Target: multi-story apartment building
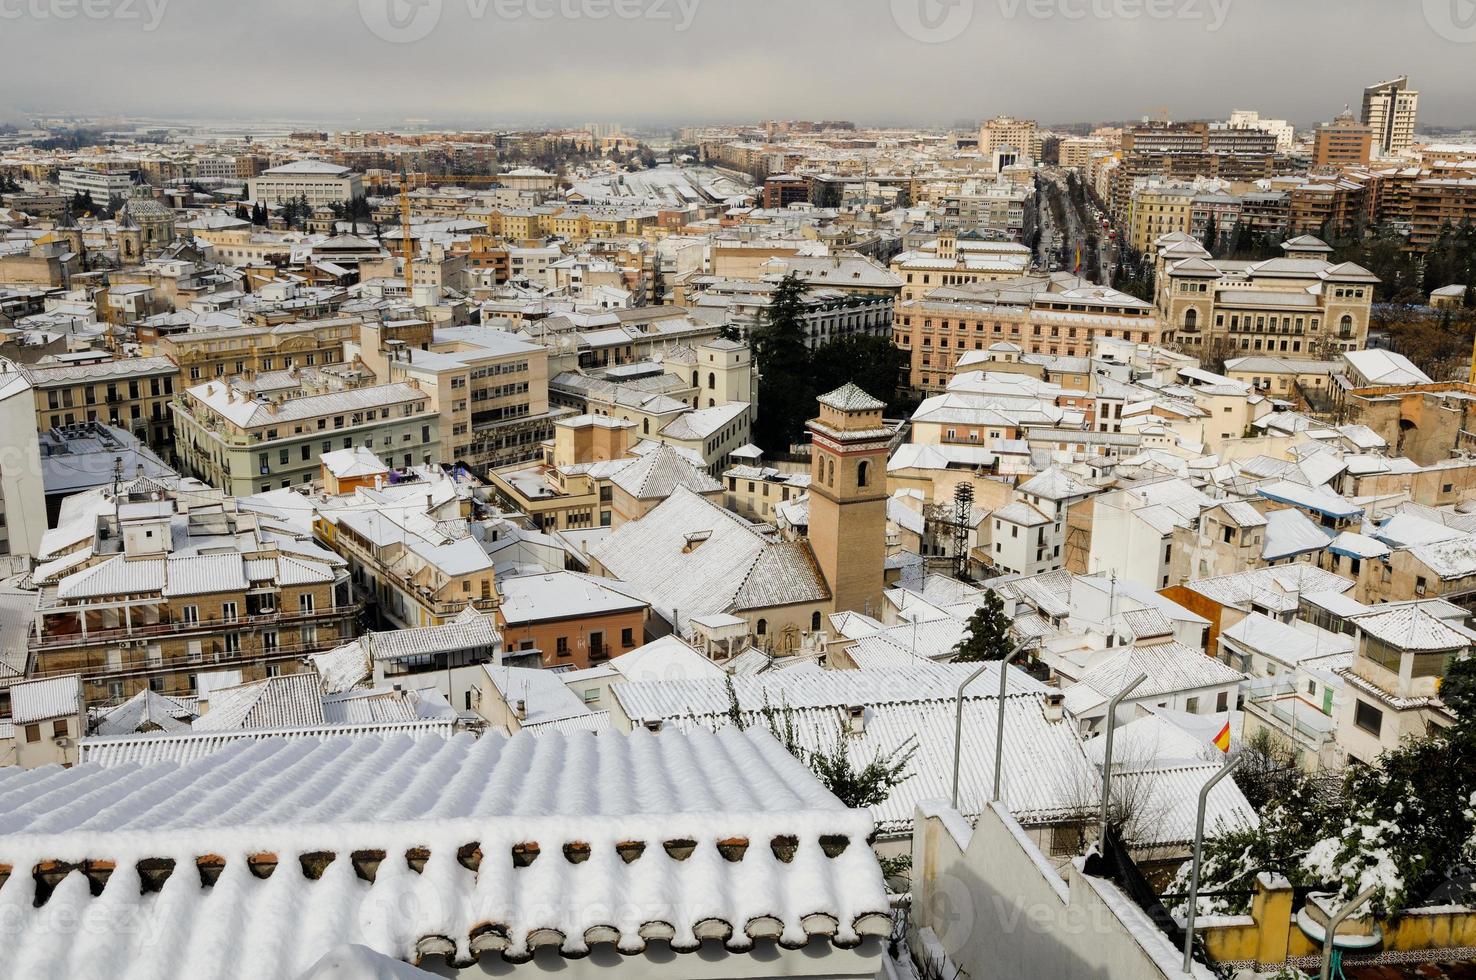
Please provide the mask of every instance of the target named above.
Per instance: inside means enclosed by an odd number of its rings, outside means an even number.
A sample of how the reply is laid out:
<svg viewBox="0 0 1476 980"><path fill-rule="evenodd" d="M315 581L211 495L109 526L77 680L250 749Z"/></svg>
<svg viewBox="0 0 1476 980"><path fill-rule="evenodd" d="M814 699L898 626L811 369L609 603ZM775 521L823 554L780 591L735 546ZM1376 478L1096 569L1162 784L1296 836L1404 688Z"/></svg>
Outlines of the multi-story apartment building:
<svg viewBox="0 0 1476 980"><path fill-rule="evenodd" d="M1476 223L1476 177L1459 178L1435 178L1415 181L1410 188L1410 231L1409 246L1416 251L1427 251L1437 240L1442 229L1448 226L1457 229Z"/></svg>
<svg viewBox="0 0 1476 980"><path fill-rule="evenodd" d="M899 303L925 296L937 288L1010 279L1023 275L1030 268L1031 249L1017 243L960 239L953 229L941 231L938 238L914 250L901 253L892 260L891 269L902 281Z"/></svg>
<svg viewBox="0 0 1476 980"><path fill-rule="evenodd" d="M1361 182L1340 177L1330 177L1325 179L1309 179L1296 181L1288 190L1287 233L1292 234L1331 235L1349 235L1365 215L1365 188Z"/></svg>
<svg viewBox="0 0 1476 980"><path fill-rule="evenodd" d="M1064 168L1086 170L1094 155L1110 153L1113 147L1106 139L1093 137L1071 137L1060 140L1059 148L1059 165Z"/></svg>
<svg viewBox="0 0 1476 980"><path fill-rule="evenodd" d="M892 297L884 295L858 295L827 287L811 287L802 296L802 315L807 345L812 349L842 338L863 335L890 336L893 321L894 303ZM763 321L777 285L770 276L760 280L701 277L686 284L688 292L687 306L695 316L733 327L745 342Z"/></svg>
<svg viewBox="0 0 1476 980"><path fill-rule="evenodd" d="M260 373L343 363L345 343L358 341L360 322L355 316L279 324L171 334L158 337L146 346L146 352L165 356L177 364L182 386L192 386L203 381L239 376L249 372Z"/></svg>
<svg viewBox="0 0 1476 980"><path fill-rule="evenodd" d="M296 397L259 395L249 381L212 381L189 388L171 404L177 436L176 450L185 470L233 496L245 496L279 487L310 484L320 475L319 455L341 448L364 446L388 461L407 466L442 461L440 415L432 409L430 393L412 383L379 384Z"/></svg>
<svg viewBox="0 0 1476 980"><path fill-rule="evenodd" d="M1295 127L1285 119L1272 119L1262 118L1257 110L1236 109L1232 111L1228 120L1222 124L1216 124L1214 128L1249 130L1257 130L1275 136L1277 150L1283 152L1290 149L1295 139Z"/></svg>
<svg viewBox="0 0 1476 980"><path fill-rule="evenodd" d="M1366 166L1370 159L1373 136L1371 128L1355 119L1350 113L1344 113L1330 123L1322 124L1317 128L1314 139L1313 164L1318 167Z"/></svg>
<svg viewBox="0 0 1476 980"><path fill-rule="evenodd" d="M266 170L248 180L248 193L252 200L275 204L304 197L313 206L343 203L364 194L361 175L344 166L320 161L303 160Z"/></svg>
<svg viewBox="0 0 1476 980"><path fill-rule="evenodd" d="M1366 87L1363 94L1361 120L1371 131L1373 148L1377 156L1393 156L1409 148L1413 143L1417 120L1419 93L1409 88L1407 75Z"/></svg>
<svg viewBox="0 0 1476 980"><path fill-rule="evenodd" d="M1004 241L1020 241L1027 223L1027 216L1033 206L1032 192L1025 186L1005 181L983 184L970 182L958 192L943 194L938 202L943 223L962 232L971 232L986 239Z"/></svg>
<svg viewBox="0 0 1476 980"><path fill-rule="evenodd" d="M129 431L167 459L173 448L173 419L167 407L174 394L180 370L167 356L112 358L96 351L79 356L66 355L58 359L64 363L38 365L25 369L35 393L36 428L41 431L84 422L100 422Z"/></svg>
<svg viewBox="0 0 1476 980"><path fill-rule="evenodd" d="M435 329L432 341L423 350L402 342L387 341L380 325L364 324L357 353L382 381L415 383L430 396L431 409L438 414L445 460L463 462L477 471L538 459L541 443L553 436L553 422L564 413L549 410L548 349L504 331L474 326Z"/></svg>
<svg viewBox="0 0 1476 980"><path fill-rule="evenodd" d="M491 611L496 605L494 560L490 551L502 530L484 525L476 528L466 519L470 507L451 479L435 467L419 467L399 473L391 485L378 476L375 487L357 488L353 493L319 500L315 521L316 536L347 560L352 581L360 593L374 598L373 609L380 620L396 629L412 629L454 623L470 611Z"/></svg>
<svg viewBox="0 0 1476 980"><path fill-rule="evenodd" d="M1241 218L1244 206L1241 197L1231 194L1219 193L1197 194L1190 204L1190 220L1188 232L1191 236L1203 242L1211 230L1211 219L1218 241L1229 240Z"/></svg>
<svg viewBox="0 0 1476 980"><path fill-rule="evenodd" d="M29 644L33 677L42 678L80 673L87 703L117 703L146 688L171 696L196 693L201 673L233 671L244 681L297 671L306 655L334 648L353 636L359 608L353 601L343 561L282 525L236 510L233 502L210 493L167 491L153 480L140 480L112 491L106 487L75 499L67 520L47 534L34 580L39 590Z"/></svg>
<svg viewBox="0 0 1476 980"><path fill-rule="evenodd" d="M1166 342L1177 342L1185 352L1202 357L1229 356L1250 352L1329 359L1336 353L1365 347L1376 276L1354 263L1332 263L1326 260L1332 249L1316 238L1302 236L1283 243L1284 257L1250 264L1214 260L1199 242L1187 236L1170 235L1156 243L1157 306Z"/></svg>
<svg viewBox="0 0 1476 980"><path fill-rule="evenodd" d="M126 197L130 194L135 183L135 175L130 172L105 172L81 169L68 169L59 171L57 179L58 185L64 195L87 194L99 205L106 204L111 197Z"/></svg>
<svg viewBox="0 0 1476 980"><path fill-rule="evenodd" d="M1001 162L1005 165L1019 163L1032 163L1040 159L1041 151L1041 140L1035 120L1019 119L1008 116L1000 116L982 123L979 136L979 152L988 160L993 160L996 153L1013 151L1010 159Z"/></svg>
<svg viewBox="0 0 1476 980"><path fill-rule="evenodd" d="M1271 177L1275 169L1277 136L1255 129L1212 128L1206 123L1150 123L1124 131L1122 137L1122 159L1111 175L1111 208L1114 214L1125 215L1131 203L1132 193L1140 178L1154 176L1186 178L1209 177L1248 181Z"/></svg>
<svg viewBox="0 0 1476 980"><path fill-rule="evenodd" d="M901 386L927 395L943 392L958 370L960 359L975 352L986 351L997 344L1013 344L1021 353L1090 358L1095 338L1111 338L1154 345L1160 342L1160 323L1151 304L1062 272L936 288L922 297L898 302L893 342L910 357Z"/></svg>
<svg viewBox="0 0 1476 980"><path fill-rule="evenodd" d="M1150 183L1134 191L1132 197L1129 241L1133 249L1142 253L1151 253L1154 243L1163 236L1177 232L1187 234L1191 231L1193 206L1198 192L1190 185L1166 186Z"/></svg>

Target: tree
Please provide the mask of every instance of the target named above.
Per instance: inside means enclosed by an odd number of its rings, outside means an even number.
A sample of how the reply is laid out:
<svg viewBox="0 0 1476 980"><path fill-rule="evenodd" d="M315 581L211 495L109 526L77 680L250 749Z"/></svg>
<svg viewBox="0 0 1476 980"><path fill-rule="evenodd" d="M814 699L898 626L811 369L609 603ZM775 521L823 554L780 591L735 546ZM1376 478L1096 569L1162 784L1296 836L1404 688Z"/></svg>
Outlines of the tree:
<svg viewBox="0 0 1476 980"><path fill-rule="evenodd" d="M805 423L812 415L817 393L811 368L811 353L806 342L806 331L803 319L805 284L791 272L777 285L762 321L752 333L753 354L759 375L758 400L762 408L754 428L754 437L759 446L771 454L787 453L791 445L802 438Z"/></svg>
<svg viewBox="0 0 1476 980"><path fill-rule="evenodd" d="M906 354L894 345L888 337L868 334L839 337L820 347L812 357L814 382L820 393L838 388L848 382L854 383L869 394L890 403L895 403L901 372L907 361Z"/></svg>
<svg viewBox="0 0 1476 980"><path fill-rule="evenodd" d="M1351 768L1336 781L1288 771L1281 786L1262 787L1268 799L1260 813L1260 827L1230 832L1207 841L1201 877L1206 892L1232 892L1247 889L1256 874L1264 870L1283 875L1294 885L1331 889L1342 903L1371 885L1375 890L1371 903L1375 916L1395 916L1420 902L1452 903L1470 896L1466 864L1476 857L1476 810L1471 806L1476 789L1476 663L1466 660L1449 663L1440 696L1456 721L1452 726L1407 739L1369 765ZM1218 901L1207 908L1243 912L1245 903Z"/></svg>
<svg viewBox="0 0 1476 980"><path fill-rule="evenodd" d="M1203 241L1204 248L1213 256L1217 256L1219 248L1219 234L1216 216L1211 213L1206 224Z"/></svg>
<svg viewBox="0 0 1476 980"><path fill-rule="evenodd" d="M742 707L732 676L725 681L729 703L726 716L727 725L745 731L761 722L786 750L814 773L818 780L848 808L865 808L879 805L888 799L892 791L910 776L908 770L917 747L915 739L909 739L887 753L876 747L870 759L859 765L851 757L855 739L844 721L839 722L834 740L819 749L811 749L802 744L794 710L787 705L775 706L766 700L762 708L756 712Z"/></svg>
<svg viewBox="0 0 1476 980"><path fill-rule="evenodd" d="M998 661L1005 659L1014 647L1010 634L1011 620L1005 613L1003 603L997 592L990 588L986 591L983 605L977 609L968 622L965 634L955 648L955 660L959 662L975 662Z"/></svg>

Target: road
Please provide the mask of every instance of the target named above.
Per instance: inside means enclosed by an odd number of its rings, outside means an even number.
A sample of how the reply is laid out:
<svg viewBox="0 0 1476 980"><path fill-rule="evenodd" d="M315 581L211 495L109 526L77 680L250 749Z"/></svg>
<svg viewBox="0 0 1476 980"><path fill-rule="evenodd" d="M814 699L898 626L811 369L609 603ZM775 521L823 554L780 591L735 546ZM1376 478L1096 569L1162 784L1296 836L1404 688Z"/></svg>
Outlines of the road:
<svg viewBox="0 0 1476 980"><path fill-rule="evenodd" d="M1042 225L1040 256L1049 261L1054 256L1053 268L1074 271L1076 254L1079 248L1083 257L1081 274L1085 277L1092 266L1087 256L1090 236L1095 236L1102 284L1110 283L1118 258L1117 244L1109 238L1110 226L1103 226L1106 213L1097 210L1087 196L1082 207L1073 206L1066 171L1052 167L1042 167L1036 176L1042 191L1041 221ZM1063 206L1066 228L1058 229L1049 199L1059 193Z"/></svg>

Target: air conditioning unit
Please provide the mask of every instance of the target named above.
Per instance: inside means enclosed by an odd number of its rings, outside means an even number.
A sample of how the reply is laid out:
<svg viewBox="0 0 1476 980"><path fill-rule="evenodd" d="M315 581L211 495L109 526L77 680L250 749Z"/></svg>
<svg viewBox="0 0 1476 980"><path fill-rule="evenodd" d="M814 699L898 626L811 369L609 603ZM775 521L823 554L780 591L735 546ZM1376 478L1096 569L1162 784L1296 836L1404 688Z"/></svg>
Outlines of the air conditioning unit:
<svg viewBox="0 0 1476 980"><path fill-rule="evenodd" d="M69 736L62 736L54 739L54 744L58 747L63 748L67 748L71 746L73 741Z"/></svg>

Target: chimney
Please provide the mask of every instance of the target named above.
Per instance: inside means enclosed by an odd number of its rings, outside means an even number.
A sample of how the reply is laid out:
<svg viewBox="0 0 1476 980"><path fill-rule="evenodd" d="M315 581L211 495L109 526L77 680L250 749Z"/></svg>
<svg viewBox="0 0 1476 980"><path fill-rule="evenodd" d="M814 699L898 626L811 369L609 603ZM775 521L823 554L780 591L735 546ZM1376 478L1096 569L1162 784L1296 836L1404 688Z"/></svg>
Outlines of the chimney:
<svg viewBox="0 0 1476 980"><path fill-rule="evenodd" d="M518 699L514 705L514 713L518 721L525 721L527 716L526 701L523 699Z"/></svg>
<svg viewBox="0 0 1476 980"><path fill-rule="evenodd" d="M847 707L848 725L848 731L852 734L863 734L865 730L865 718L866 710L863 705L851 705Z"/></svg>
<svg viewBox="0 0 1476 980"><path fill-rule="evenodd" d="M1058 689L1054 689L1047 692L1044 703L1044 715L1047 722L1058 723L1062 721L1064 716L1064 693Z"/></svg>

